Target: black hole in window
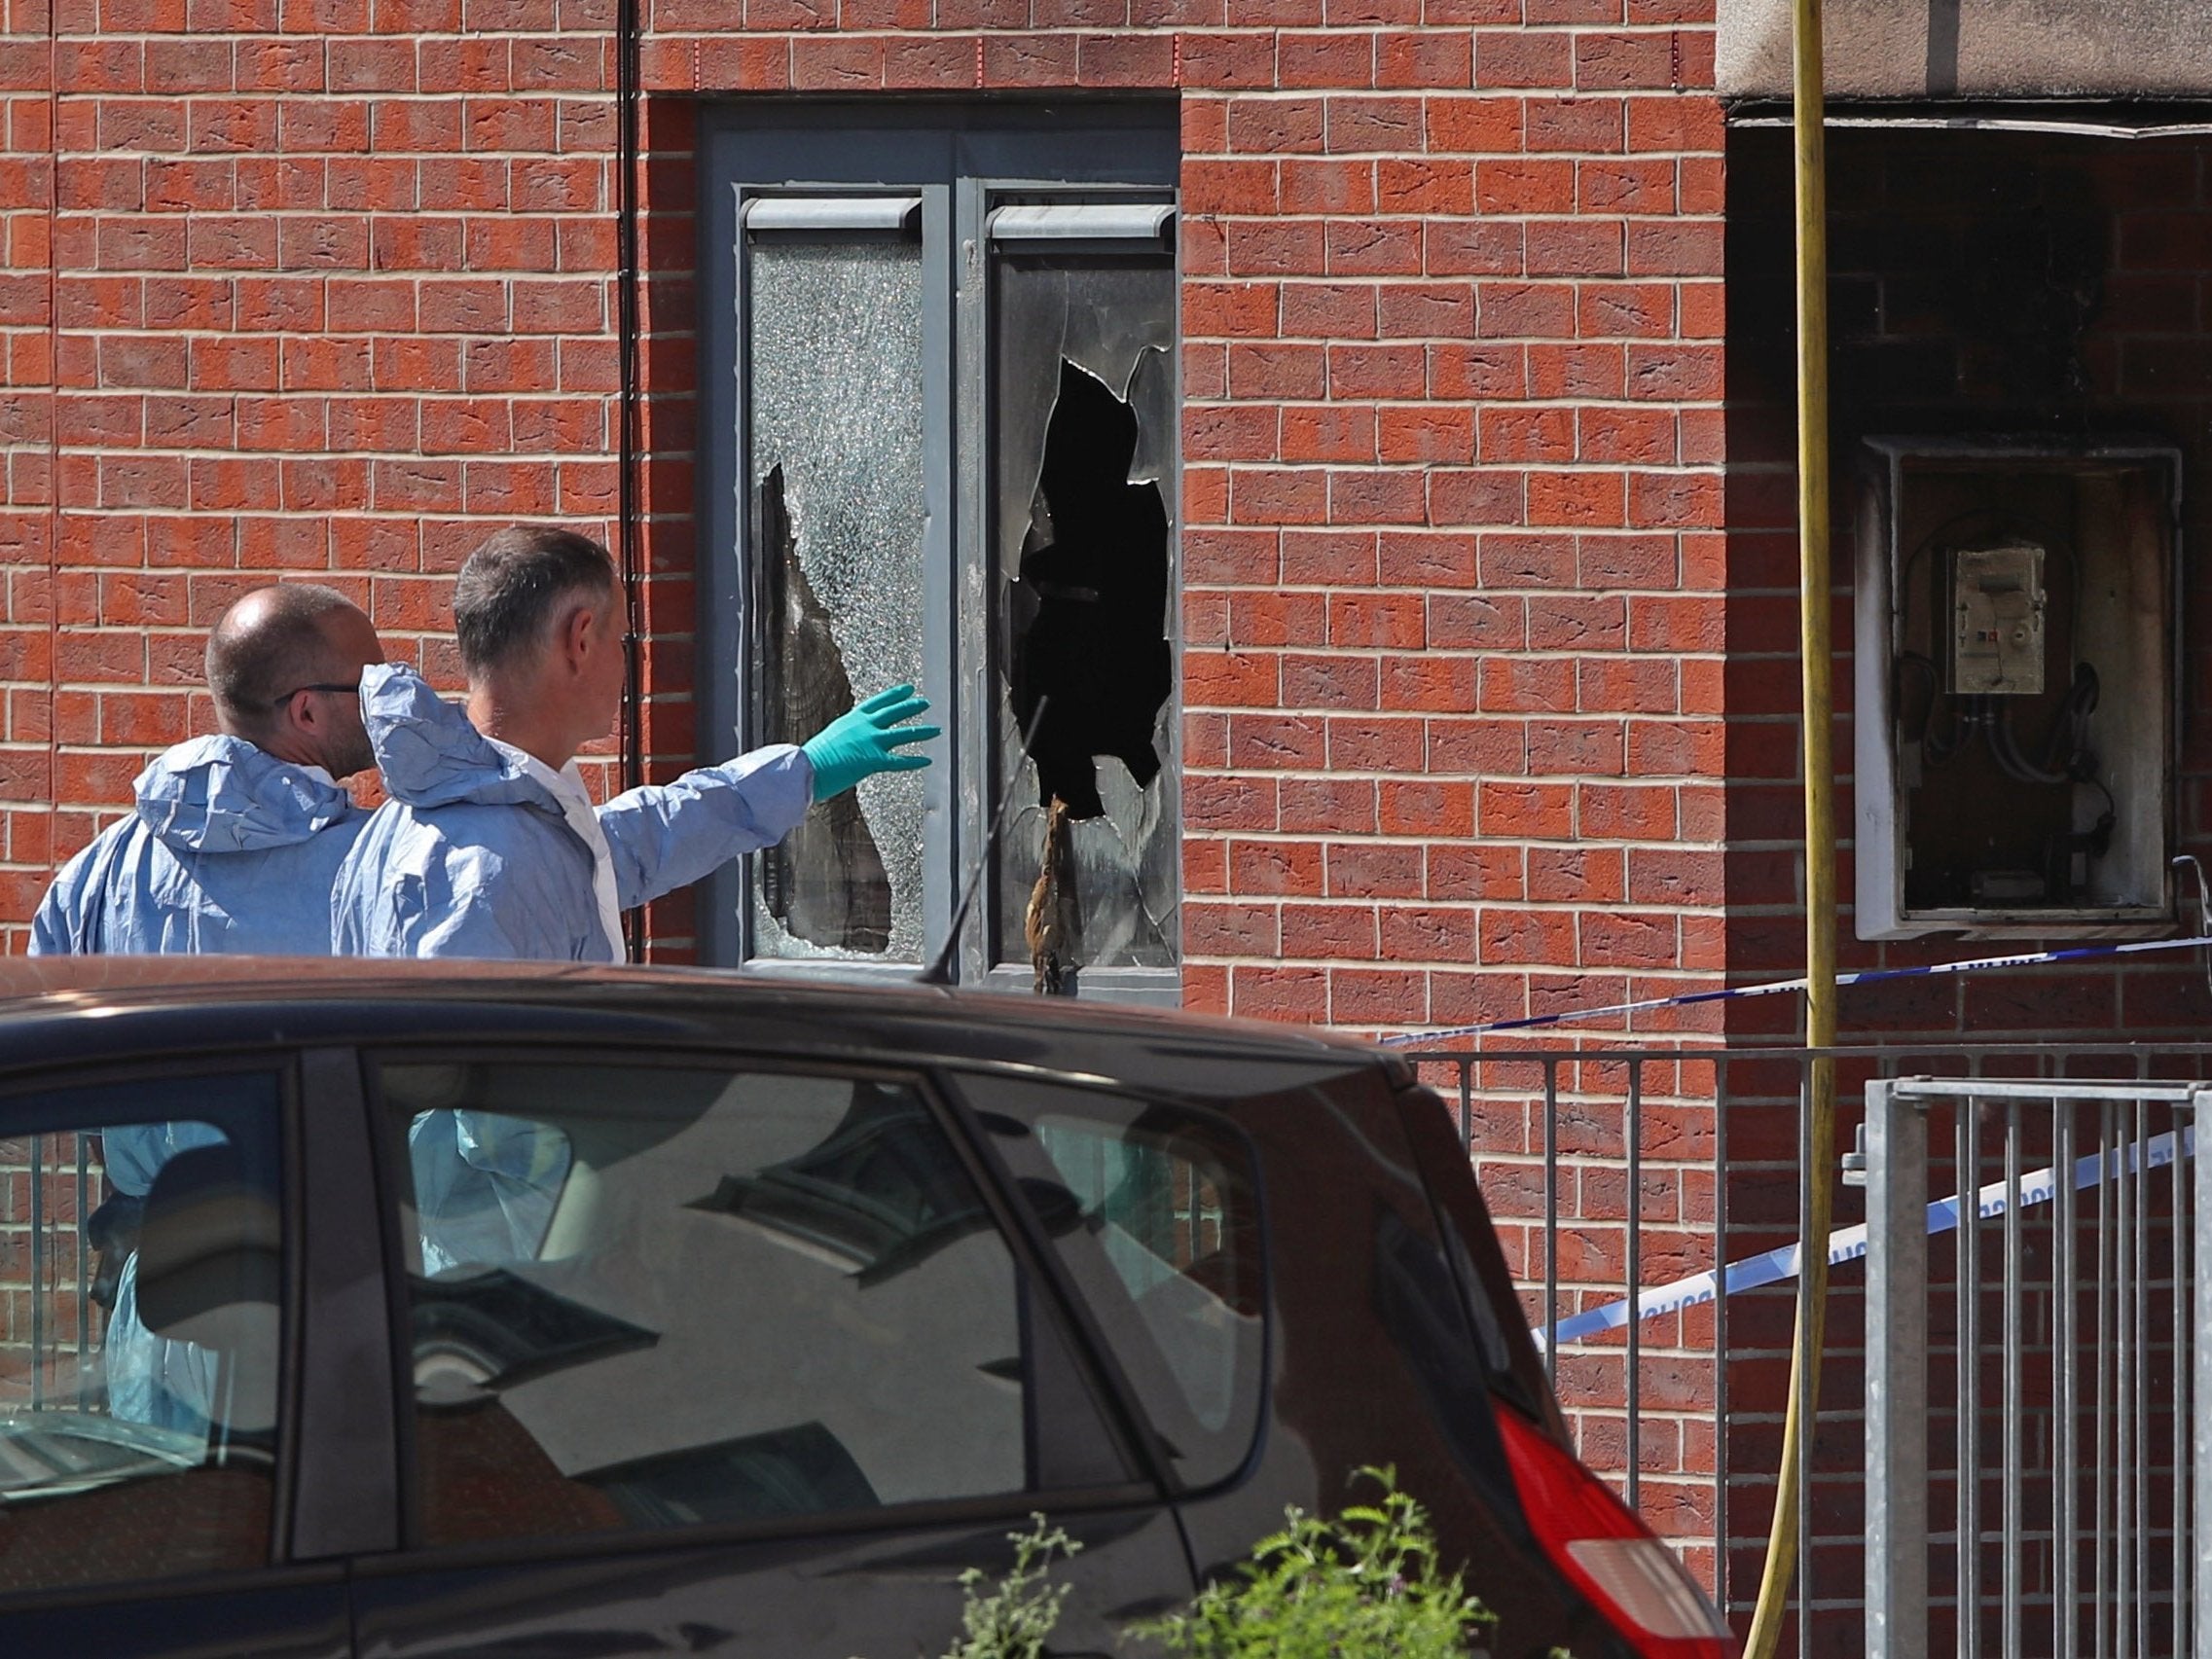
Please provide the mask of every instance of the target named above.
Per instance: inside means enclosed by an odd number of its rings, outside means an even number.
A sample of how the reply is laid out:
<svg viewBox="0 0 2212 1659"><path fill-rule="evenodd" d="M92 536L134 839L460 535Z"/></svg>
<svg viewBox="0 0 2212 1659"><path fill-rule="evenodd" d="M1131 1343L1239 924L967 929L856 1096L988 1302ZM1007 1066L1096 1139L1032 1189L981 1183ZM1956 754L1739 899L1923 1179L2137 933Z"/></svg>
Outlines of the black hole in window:
<svg viewBox="0 0 2212 1659"><path fill-rule="evenodd" d="M1039 805L1065 802L1069 819L1083 820L1104 815L1094 756L1118 759L1140 786L1150 783L1162 767L1153 739L1157 717L1172 690L1172 664L1165 630L1168 579L1168 516L1159 484L1128 481L1140 435L1136 413L1098 378L1063 359L1058 396L1048 426L1038 489L1041 510L1023 549L1019 577L1009 588L1012 701L1016 719L1026 731L1040 698L1050 700L1031 752L1038 773Z"/></svg>

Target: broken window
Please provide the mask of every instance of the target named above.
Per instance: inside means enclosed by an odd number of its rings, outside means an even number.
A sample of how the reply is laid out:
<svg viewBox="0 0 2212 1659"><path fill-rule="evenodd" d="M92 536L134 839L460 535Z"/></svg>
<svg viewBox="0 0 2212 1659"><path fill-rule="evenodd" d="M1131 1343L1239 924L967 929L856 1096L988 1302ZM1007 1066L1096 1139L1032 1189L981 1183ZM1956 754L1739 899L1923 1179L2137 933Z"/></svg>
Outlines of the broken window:
<svg viewBox="0 0 2212 1659"><path fill-rule="evenodd" d="M1040 112L998 105L748 106L707 113L699 153L709 183L698 221L708 287L728 300L703 307L701 745L713 759L769 741L802 741L860 698L907 680L934 701L928 770L869 778L854 794L815 808L793 836L704 886L703 957L785 971L909 977L947 945L956 898L972 875L982 885L951 961L961 982L1168 1001L1179 999L1176 655L1179 418L1174 186L1179 171L1177 111L1166 99ZM996 851L985 850L1002 803L1007 809Z"/></svg>
<svg viewBox="0 0 2212 1659"><path fill-rule="evenodd" d="M921 244L899 234L909 202L846 197L817 202L765 198L748 217L752 536L752 687L759 742L802 742L873 691L922 677L923 480ZM754 894L754 952L758 956L922 959L923 780L913 773L889 773L815 808L783 843L762 854Z"/></svg>
<svg viewBox="0 0 2212 1659"><path fill-rule="evenodd" d="M1086 204L1004 207L993 218L996 443L992 582L1002 633L995 763L1016 797L997 857L997 960L1031 967L1041 989L1064 989L1069 970L1085 967L1169 967L1176 961L1179 842L1173 809L1174 667L1170 631L1175 420L1173 264L1159 237L1165 207Z"/></svg>

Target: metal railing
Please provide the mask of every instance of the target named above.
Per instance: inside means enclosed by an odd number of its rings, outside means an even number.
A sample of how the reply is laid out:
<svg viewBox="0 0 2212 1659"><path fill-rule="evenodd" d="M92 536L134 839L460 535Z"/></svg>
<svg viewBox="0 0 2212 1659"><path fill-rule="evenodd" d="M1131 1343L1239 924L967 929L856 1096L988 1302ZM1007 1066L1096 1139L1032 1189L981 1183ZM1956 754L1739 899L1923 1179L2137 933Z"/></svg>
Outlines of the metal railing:
<svg viewBox="0 0 2212 1659"><path fill-rule="evenodd" d="M1521 1037L1516 1046L1404 1051L1452 1107L1582 1454L1680 1550L1740 1630L1756 1591L1772 1505L1793 1323L1804 1283L1794 1259L1808 1208L1806 1077L1815 1050L1686 1037L1678 1044L1586 1041L1541 1046ZM1807 1495L1785 1651L1859 1652L1867 1607L1868 1498L1862 1439L1865 1287L1850 1258L1865 1239L1847 1195L1831 1237L1846 1256L1831 1286L1817 1428L1800 1446L1800 1491ZM1834 1048L1841 1153L1872 1085L1902 1077L2141 1079L2212 1077L2212 1045L1922 1043ZM2003 1572L1975 1587L1996 1603ZM2156 1375L2131 1370L2129 1388L2149 1387Z"/></svg>
<svg viewBox="0 0 2212 1659"><path fill-rule="evenodd" d="M1868 1652L1882 1659L1917 1659L1950 1644L1960 1653L2127 1659L2212 1653L2212 1620L2194 1617L2196 1599L2212 1592L2211 1537L2196 1528L2212 1439L2193 1416L2192 1399L2212 1399L2212 1344L2194 1340L2212 1307L2211 1177L2193 1152L2206 1083L1960 1081L1912 1078L1877 1083L1868 1090ZM1931 1243L1947 1226L1955 1228L1948 1255Z"/></svg>
<svg viewBox="0 0 2212 1659"><path fill-rule="evenodd" d="M96 1311L91 1297L92 1254L83 1236L83 1218L90 1213L99 1177L93 1135L62 1133L0 1139L0 1410L91 1409L100 1398Z"/></svg>

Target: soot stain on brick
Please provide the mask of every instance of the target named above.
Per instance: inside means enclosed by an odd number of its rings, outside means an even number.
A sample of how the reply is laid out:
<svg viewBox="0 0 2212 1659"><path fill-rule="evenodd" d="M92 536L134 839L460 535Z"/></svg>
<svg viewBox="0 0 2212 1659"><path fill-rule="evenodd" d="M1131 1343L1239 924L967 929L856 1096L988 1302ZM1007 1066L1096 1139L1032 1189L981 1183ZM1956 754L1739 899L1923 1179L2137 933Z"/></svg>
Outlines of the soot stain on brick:
<svg viewBox="0 0 2212 1659"><path fill-rule="evenodd" d="M793 936L817 946L879 954L888 950L892 904L888 874L855 792L850 790L811 809L799 825L762 856L763 902ZM770 740L800 742L853 706L855 699L829 615L799 560L797 533L786 503L783 471L779 463L763 479L759 492L763 558L762 608L770 631L760 669Z"/></svg>
<svg viewBox="0 0 2212 1659"><path fill-rule="evenodd" d="M1007 588L1013 714L1025 732L1045 702L1031 752L1037 771L1039 806L1064 803L1068 819L1081 821L1104 815L1097 775L1098 756L1118 761L1140 786L1148 785L1162 769L1154 739L1158 715L1172 691L1172 659L1165 629L1169 572L1169 520L1158 482L1130 482L1141 432L1137 412L1094 374L1063 358L1057 399L1047 427L1033 527L1023 545L1018 576Z"/></svg>
<svg viewBox="0 0 2212 1659"><path fill-rule="evenodd" d="M2045 410L2084 400L2092 388L2083 357L2084 339L2102 308L2111 228L2109 212L2088 180L2055 167L2027 178L1999 176L1993 183L1987 216L1962 241L1959 301L1952 313L1963 340L1979 344L2005 397Z"/></svg>

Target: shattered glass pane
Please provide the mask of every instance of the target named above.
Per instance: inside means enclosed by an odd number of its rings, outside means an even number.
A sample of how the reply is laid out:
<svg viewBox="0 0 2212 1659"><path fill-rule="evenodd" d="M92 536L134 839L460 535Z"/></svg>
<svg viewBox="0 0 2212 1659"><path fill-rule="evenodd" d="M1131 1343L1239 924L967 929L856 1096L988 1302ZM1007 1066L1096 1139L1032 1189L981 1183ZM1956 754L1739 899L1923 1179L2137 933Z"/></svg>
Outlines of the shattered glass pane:
<svg viewBox="0 0 2212 1659"><path fill-rule="evenodd" d="M752 689L759 740L800 742L873 691L922 678L924 527L922 262L918 243L887 239L801 242L763 237L748 248L749 516L752 528ZM873 776L848 795L817 805L781 846L761 855L753 904L755 956L920 961L922 953L924 783L919 773Z"/></svg>
<svg viewBox="0 0 2212 1659"><path fill-rule="evenodd" d="M997 260L993 561L1001 696L996 713L995 776L1015 800L997 867L997 961L1033 965L1041 989L1063 984L1073 967L1174 967L1179 953L1179 848L1172 748L1175 720L1170 613L1173 591L1174 274L1164 258L1002 255ZM1021 760L1022 735L1032 718L1038 722L1031 760Z"/></svg>

